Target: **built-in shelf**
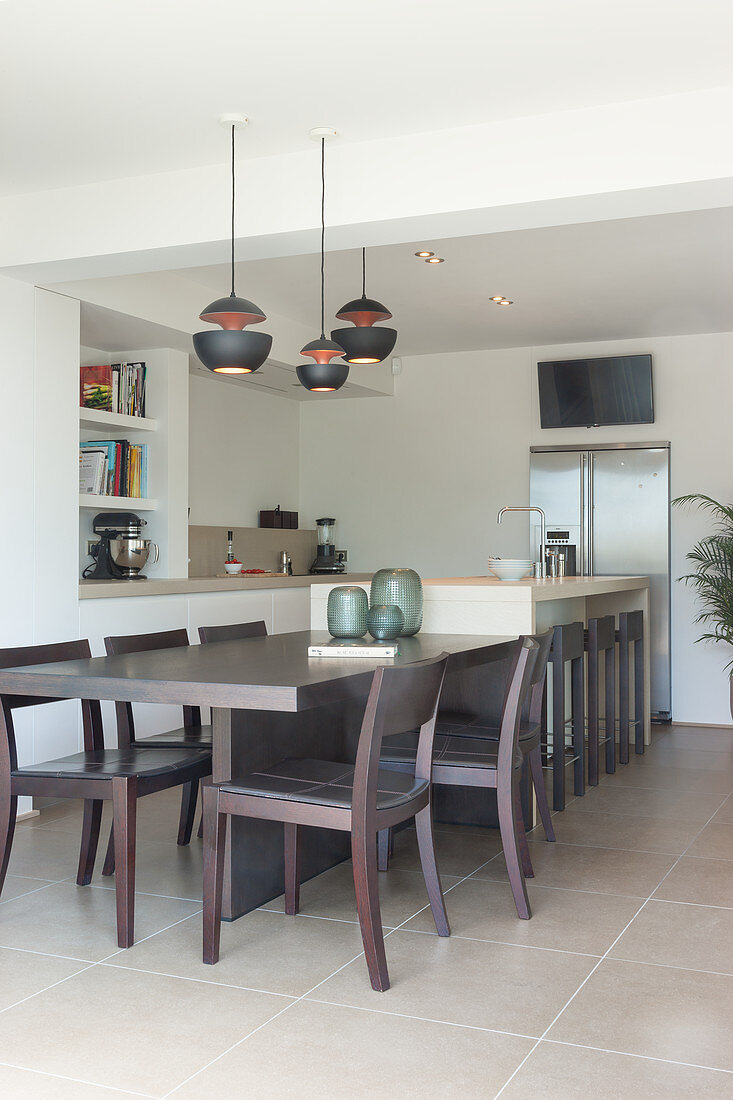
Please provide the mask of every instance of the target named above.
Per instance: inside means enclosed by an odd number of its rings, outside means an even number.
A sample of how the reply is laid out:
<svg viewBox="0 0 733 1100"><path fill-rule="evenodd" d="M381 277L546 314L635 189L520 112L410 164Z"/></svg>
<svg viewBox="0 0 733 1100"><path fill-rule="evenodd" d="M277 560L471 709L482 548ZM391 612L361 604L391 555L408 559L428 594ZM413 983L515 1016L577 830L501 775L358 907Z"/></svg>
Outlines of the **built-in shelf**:
<svg viewBox="0 0 733 1100"><path fill-rule="evenodd" d="M154 510L158 509L158 500L151 498L135 498L88 494L79 494L79 507L101 510L116 510L137 511Z"/></svg>
<svg viewBox="0 0 733 1100"><path fill-rule="evenodd" d="M119 429L139 431L156 431L159 423L155 419L86 408L79 408L79 423L81 429L112 431Z"/></svg>

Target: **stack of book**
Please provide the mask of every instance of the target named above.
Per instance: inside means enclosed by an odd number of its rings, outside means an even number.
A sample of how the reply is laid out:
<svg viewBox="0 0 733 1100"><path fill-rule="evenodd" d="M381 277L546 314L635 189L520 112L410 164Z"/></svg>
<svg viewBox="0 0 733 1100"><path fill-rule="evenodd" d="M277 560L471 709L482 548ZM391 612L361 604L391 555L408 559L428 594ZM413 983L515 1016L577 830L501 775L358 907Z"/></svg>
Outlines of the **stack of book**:
<svg viewBox="0 0 733 1100"><path fill-rule="evenodd" d="M83 407L141 417L145 416L146 367L144 362L85 366L80 367L80 405Z"/></svg>
<svg viewBox="0 0 733 1100"><path fill-rule="evenodd" d="M79 493L88 494L140 498L145 498L148 494L148 444L132 444L125 439L80 442L79 461Z"/></svg>

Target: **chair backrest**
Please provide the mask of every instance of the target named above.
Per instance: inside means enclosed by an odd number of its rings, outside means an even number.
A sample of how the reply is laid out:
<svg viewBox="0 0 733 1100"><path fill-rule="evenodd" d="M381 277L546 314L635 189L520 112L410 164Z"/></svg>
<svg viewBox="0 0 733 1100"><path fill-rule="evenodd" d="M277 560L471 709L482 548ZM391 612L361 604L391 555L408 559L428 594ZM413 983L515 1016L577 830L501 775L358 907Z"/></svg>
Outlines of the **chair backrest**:
<svg viewBox="0 0 733 1100"><path fill-rule="evenodd" d="M544 694L546 671L551 647L553 640L554 629L552 627L542 634L530 636L538 645L538 650L530 677L529 694L528 720L530 725L540 725L543 719L544 709Z"/></svg>
<svg viewBox="0 0 733 1100"><path fill-rule="evenodd" d="M497 768L499 777L506 779L511 775L518 749L518 743L522 712L530 692L532 678L540 649L538 642L532 636L521 636L517 643L513 664L506 686L500 726Z"/></svg>
<svg viewBox="0 0 733 1100"><path fill-rule="evenodd" d="M382 739L420 727L415 770L416 778L430 779L436 716L440 694L449 657L446 652L437 657L408 665L395 667L381 666L375 670L360 732L353 783L353 810L366 816L376 811L377 777Z"/></svg>
<svg viewBox="0 0 733 1100"><path fill-rule="evenodd" d="M250 622L202 627L197 628L201 644L223 641L228 641L267 636L267 627L264 620Z"/></svg>
<svg viewBox="0 0 733 1100"><path fill-rule="evenodd" d="M0 670L32 665L38 665L92 657L88 639L79 639L65 642L0 649ZM17 767L17 753L12 711L20 708L64 701L57 697L43 697L0 694L0 776L6 767L11 771ZM85 751L93 751L104 747L100 704L98 700L87 700L81 699Z"/></svg>
<svg viewBox="0 0 733 1100"><path fill-rule="evenodd" d="M135 635L109 636L104 639L107 656L113 656L190 646L189 637L185 627L169 630ZM118 745L125 746L135 742L135 732L132 703L128 702L116 702L115 706L118 732ZM201 724L201 713L199 707L183 706L184 726L197 726Z"/></svg>

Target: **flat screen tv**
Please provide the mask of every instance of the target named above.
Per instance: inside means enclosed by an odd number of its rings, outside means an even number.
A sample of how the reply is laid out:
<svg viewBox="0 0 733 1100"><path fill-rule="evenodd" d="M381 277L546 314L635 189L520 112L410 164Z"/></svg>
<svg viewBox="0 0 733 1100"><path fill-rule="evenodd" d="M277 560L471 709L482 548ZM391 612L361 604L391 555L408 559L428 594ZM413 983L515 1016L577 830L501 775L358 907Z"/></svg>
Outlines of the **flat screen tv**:
<svg viewBox="0 0 733 1100"><path fill-rule="evenodd" d="M585 359L538 362L538 370L541 428L549 428L654 423L651 354Z"/></svg>

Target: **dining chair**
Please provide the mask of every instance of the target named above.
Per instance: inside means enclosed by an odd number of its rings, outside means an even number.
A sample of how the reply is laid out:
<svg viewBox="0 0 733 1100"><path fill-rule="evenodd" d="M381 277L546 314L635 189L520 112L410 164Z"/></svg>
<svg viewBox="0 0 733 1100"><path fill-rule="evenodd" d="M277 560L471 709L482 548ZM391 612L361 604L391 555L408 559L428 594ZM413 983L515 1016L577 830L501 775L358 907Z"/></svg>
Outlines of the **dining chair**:
<svg viewBox="0 0 733 1100"><path fill-rule="evenodd" d="M202 724L200 708L195 706L183 706L183 726L142 738L136 736L132 703L117 701L115 706L119 747L133 746L142 750L176 749L193 746L205 749L211 754L212 731L210 724ZM109 636L104 639L107 656L115 656L189 646L189 637L185 627L171 630L124 636ZM182 846L189 844L193 828L198 792L198 780L184 786L182 791L177 843ZM103 871L104 875L110 876L114 870L114 835L111 831Z"/></svg>
<svg viewBox="0 0 733 1100"><path fill-rule="evenodd" d="M196 783L211 772L211 756L207 750L190 745L174 749L141 749L134 744L112 749L105 749L99 700L81 700L84 751L61 758L19 767L12 712L24 707L57 703L60 699L2 694L0 698L0 894L3 886L12 848L18 796L29 796L84 799L81 847L76 882L87 886L91 881L97 849L103 801L112 800L115 859L118 869L115 881L118 947L125 948L134 943L134 903L137 799L146 795L178 786ZM0 650L0 669L88 658L92 655L87 639Z"/></svg>
<svg viewBox="0 0 733 1100"><path fill-rule="evenodd" d="M203 962L211 964L218 962L227 816L235 815L283 822L285 851L285 912L294 916L299 909L299 828L309 826L350 832L357 909L368 970L373 989L383 991L390 988L380 913L376 839L378 831L414 816L422 868L434 921L439 935L450 935L435 855L432 822L430 773L436 713L448 658L446 653L432 659L399 667L379 666L374 673L360 731L355 763L288 758L262 772L203 786L204 817ZM417 752L408 775L382 771L379 765L382 737L418 727Z"/></svg>
<svg viewBox="0 0 733 1100"><path fill-rule="evenodd" d="M264 620L250 622L202 627L198 628L199 639L202 644L224 641L230 641L267 636L267 627Z"/></svg>
<svg viewBox="0 0 733 1100"><path fill-rule="evenodd" d="M520 782L524 757L519 745L520 718L530 689L532 675L541 646L532 638L524 635L516 644L515 654L505 693L497 742L471 736L471 726L459 733L436 735L432 763L432 783L445 785L476 787L496 790L499 825L506 864L516 908L520 919L530 919L531 913L525 879L533 875L521 809ZM387 740L382 747L380 768L399 772L408 771L415 765L416 737L413 732ZM384 833L380 837L380 857L384 857L386 849Z"/></svg>

